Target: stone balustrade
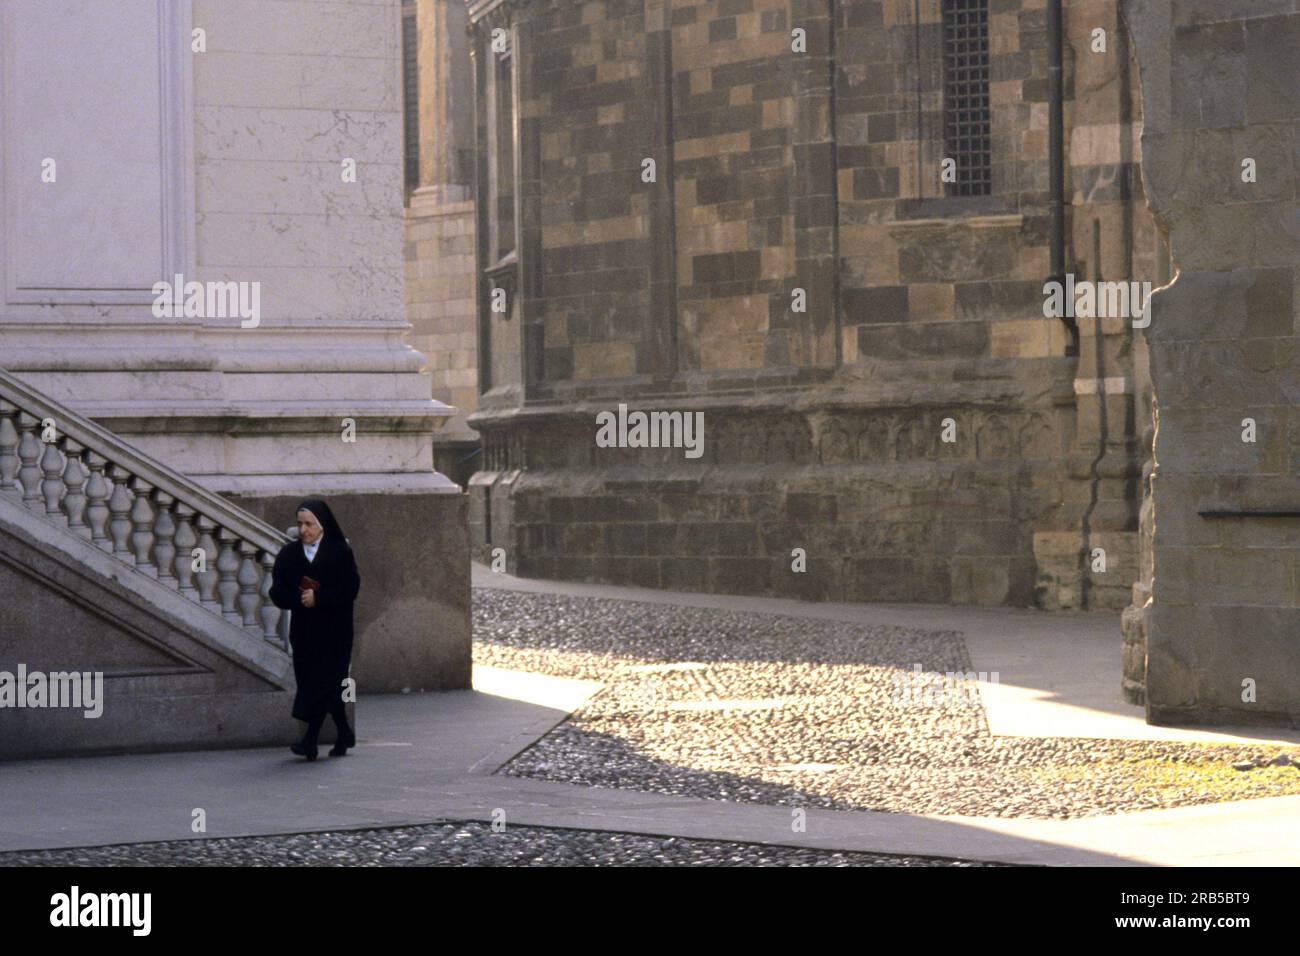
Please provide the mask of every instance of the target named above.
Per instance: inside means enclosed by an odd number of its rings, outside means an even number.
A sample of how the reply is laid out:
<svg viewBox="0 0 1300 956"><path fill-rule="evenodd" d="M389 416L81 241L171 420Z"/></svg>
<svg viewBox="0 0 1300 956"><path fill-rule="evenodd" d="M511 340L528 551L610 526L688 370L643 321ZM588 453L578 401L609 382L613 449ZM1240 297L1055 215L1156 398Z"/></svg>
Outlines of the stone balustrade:
<svg viewBox="0 0 1300 956"><path fill-rule="evenodd" d="M287 650L288 615L270 601L271 573L276 554L288 539L284 534L117 438L112 433L55 402L0 369L0 493L91 542L123 562L266 642Z"/></svg>

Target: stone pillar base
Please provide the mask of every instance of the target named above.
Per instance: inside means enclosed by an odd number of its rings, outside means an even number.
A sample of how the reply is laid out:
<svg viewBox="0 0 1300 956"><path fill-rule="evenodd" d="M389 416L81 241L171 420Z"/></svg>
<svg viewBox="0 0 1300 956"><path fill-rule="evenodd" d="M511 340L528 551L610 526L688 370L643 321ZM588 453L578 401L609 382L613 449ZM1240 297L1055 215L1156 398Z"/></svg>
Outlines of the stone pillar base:
<svg viewBox="0 0 1300 956"><path fill-rule="evenodd" d="M1133 585L1133 603L1123 611L1121 618L1121 629L1123 637L1122 658L1123 669L1122 694L1128 702L1138 705L1144 705L1146 700L1145 690L1146 680L1146 646L1151 593L1148 586L1138 583Z"/></svg>
<svg viewBox="0 0 1300 956"><path fill-rule="evenodd" d="M357 560L362 585L356 609L356 637L352 671L359 695L471 688L470 580L467 497L462 494L373 492L361 494L321 492L348 536ZM302 494L261 496L229 495L231 500L279 529L293 526L298 501L314 492L306 488Z"/></svg>

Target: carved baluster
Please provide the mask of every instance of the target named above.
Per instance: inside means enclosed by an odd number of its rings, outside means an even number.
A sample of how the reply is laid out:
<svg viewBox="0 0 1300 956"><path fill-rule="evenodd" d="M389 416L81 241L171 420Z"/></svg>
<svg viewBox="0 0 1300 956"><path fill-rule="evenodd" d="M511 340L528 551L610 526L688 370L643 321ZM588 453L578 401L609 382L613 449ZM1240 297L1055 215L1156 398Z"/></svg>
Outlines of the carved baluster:
<svg viewBox="0 0 1300 956"><path fill-rule="evenodd" d="M274 555L264 551L259 554L262 571L259 592L263 603L260 610L263 638L269 643L284 646L279 631L279 626L282 610L274 605L270 595L273 579L272 573L275 559Z"/></svg>
<svg viewBox="0 0 1300 956"><path fill-rule="evenodd" d="M221 613L227 620L237 624L241 624L241 615L237 606L237 600L240 590L237 574L240 564L236 551L237 535L225 528L219 528L218 533L220 551L217 561L217 570L219 575L218 594L221 604Z"/></svg>
<svg viewBox="0 0 1300 956"><path fill-rule="evenodd" d="M42 444L36 435L41 421L26 412L19 412L19 430L21 435L18 448L20 463L18 478L23 490L23 504L33 510L41 510L41 495L40 491L41 473L38 461L42 453Z"/></svg>
<svg viewBox="0 0 1300 956"><path fill-rule="evenodd" d="M261 600L259 589L261 575L256 561L257 547L249 542L241 540L237 545L241 558L237 578L240 587L239 602L244 628L259 633L261 628L258 612Z"/></svg>
<svg viewBox="0 0 1300 956"><path fill-rule="evenodd" d="M201 603L210 607L214 610L218 610L220 606L217 597L219 574L216 567L218 554L213 535L217 525L209 518L200 514L196 522L199 529L198 547L202 549L205 555L205 570L196 573Z"/></svg>
<svg viewBox="0 0 1300 956"><path fill-rule="evenodd" d="M87 501L86 516L90 529L92 541L104 550L112 551L112 542L107 533L107 525L110 513L108 503L111 492L111 486L104 473L106 462L102 457L93 452L86 452L85 461L91 475L86 485L86 495Z"/></svg>
<svg viewBox="0 0 1300 956"><path fill-rule="evenodd" d="M87 497L84 490L87 480L87 472L82 460L85 450L78 442L67 438L62 443L67 462L63 475L63 480L66 490L62 503L63 512L66 516L69 529L87 539L91 539L91 532L85 521L85 513L87 505Z"/></svg>
<svg viewBox="0 0 1300 956"><path fill-rule="evenodd" d="M45 513L48 520L61 524L66 524L66 518L60 507L64 492L63 473L65 466L65 460L55 441L42 442L44 448L39 465L44 476L41 482L41 491L45 501Z"/></svg>
<svg viewBox="0 0 1300 956"><path fill-rule="evenodd" d="M18 416L18 407L7 401L0 400L0 493L18 497L21 491L16 479L19 467L19 460L17 451L19 443L19 434L13 420Z"/></svg>
<svg viewBox="0 0 1300 956"><path fill-rule="evenodd" d="M130 515L134 528L131 538L137 569L154 576L159 573L151 554L154 538L152 530L154 515L150 500L153 487L144 478L136 477L131 480L131 488L135 495L135 499Z"/></svg>
<svg viewBox="0 0 1300 956"><path fill-rule="evenodd" d="M126 485L131 475L125 468L110 463L108 474L114 484L108 505L111 516L110 529L113 540L113 554L128 562L133 559L130 547L132 496Z"/></svg>
<svg viewBox="0 0 1300 956"><path fill-rule="evenodd" d="M159 490L154 493L153 500L157 507L157 512L153 527L154 542L152 554L155 562L159 581L172 587L178 585L174 573L174 562L176 551L174 540L176 525L172 516L172 510L175 500L171 495Z"/></svg>
<svg viewBox="0 0 1300 956"><path fill-rule="evenodd" d="M177 502L174 509L177 527L174 539L176 548L174 562L174 567L180 593L191 600L198 602L200 599L199 592L194 583L195 577L193 551L198 541L193 525L195 513L193 509L181 502Z"/></svg>

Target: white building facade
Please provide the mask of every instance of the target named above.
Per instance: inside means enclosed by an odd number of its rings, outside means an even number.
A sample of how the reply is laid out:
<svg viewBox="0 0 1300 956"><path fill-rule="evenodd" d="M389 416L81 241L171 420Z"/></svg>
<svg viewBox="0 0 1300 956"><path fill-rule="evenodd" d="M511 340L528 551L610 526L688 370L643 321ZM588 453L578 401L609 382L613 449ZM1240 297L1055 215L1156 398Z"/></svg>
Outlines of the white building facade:
<svg viewBox="0 0 1300 956"><path fill-rule="evenodd" d="M468 566L463 539L465 509L460 489L432 467L432 435L456 410L431 398L425 357L405 343L400 22L398 1L230 0L0 0L0 366L28 387L86 417L155 460L280 529L293 523L293 502L308 495L329 498L358 553L363 582L354 670L362 692L469 686ZM157 307L180 276L190 309Z"/></svg>

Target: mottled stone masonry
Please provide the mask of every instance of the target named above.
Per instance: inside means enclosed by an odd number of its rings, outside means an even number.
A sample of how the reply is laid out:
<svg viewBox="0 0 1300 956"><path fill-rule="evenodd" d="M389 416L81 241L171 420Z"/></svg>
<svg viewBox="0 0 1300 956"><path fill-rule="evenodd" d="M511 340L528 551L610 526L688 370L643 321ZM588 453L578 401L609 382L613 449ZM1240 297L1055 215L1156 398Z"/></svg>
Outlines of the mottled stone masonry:
<svg viewBox="0 0 1300 956"><path fill-rule="evenodd" d="M461 414L441 430L443 437L451 435L474 440L473 432L464 424L464 417L473 412L478 401L477 338L474 332L474 225L473 204L466 202L427 210L408 210L405 246L407 315L414 328L407 341L428 357L435 398L457 408Z"/></svg>
<svg viewBox="0 0 1300 956"><path fill-rule="evenodd" d="M1296 296L1300 241L1296 226L1295 140L1300 109L1294 53L1300 44L1300 14L1294 2L1227 0L1219 3L1128 1L1125 15L1133 26L1148 120L1142 136L1142 155L1150 202L1166 227L1177 280L1155 296L1147 339L1158 424L1149 499L1144 505L1144 584L1126 618L1126 674L1144 678L1148 718L1155 722L1255 722L1300 725L1300 412L1300 316ZM1242 181L1242 159L1256 159L1256 182ZM1246 417L1256 422L1256 442L1241 440Z"/></svg>
<svg viewBox="0 0 1300 956"><path fill-rule="evenodd" d="M759 419L744 413L706 419L714 442L705 476L686 468L677 450L596 450L575 460L569 449L580 448L582 430L533 429L542 441L527 455L523 482L513 497L513 527L521 574L562 575L565 563L612 581L746 593L781 593L829 599L1032 603L1028 519L1052 507L1055 488L1036 468L1059 454L1052 424L1046 417L992 409L974 415L975 433L960 445L940 445L940 411L901 407L878 415L828 410L815 416L775 415ZM806 549L810 572L798 575L789 569L792 548ZM804 481L781 488L771 479L782 471L805 474ZM601 467L605 479L583 494L583 474ZM649 457L659 478L642 479L636 463ZM1135 567L1116 569L1132 578Z"/></svg>
<svg viewBox="0 0 1300 956"><path fill-rule="evenodd" d="M1049 261L1047 33L1043 0L992 0L988 19L993 188L988 196L947 197L940 179L945 114L940 0L532 0L484 7L473 29L481 73L491 28L513 29L519 101L518 208L537 208L537 229L518 251L521 274L532 269L508 318L480 314L491 377L471 423L485 435L484 469L471 482L476 549L485 558L498 547L518 573L741 593L1121 609L1138 577L1144 359L1126 322L1083 320L1076 348L1064 323L1041 315ZM1130 49L1114 0L1066 3L1067 269L1083 280L1156 279L1158 238L1145 207L1134 135L1142 120ZM686 463L677 449L596 449L594 416L623 402L636 409L705 411L705 457ZM790 572L791 548L807 549L808 573ZM1088 49L1094 27L1108 31L1105 55ZM1104 547L1107 570L1094 573L1088 556ZM939 441L946 418L956 421L956 442ZM806 53L791 52L793 29L804 30ZM656 181L641 180L644 159L655 159ZM805 311L792 309L794 290L804 290Z"/></svg>

